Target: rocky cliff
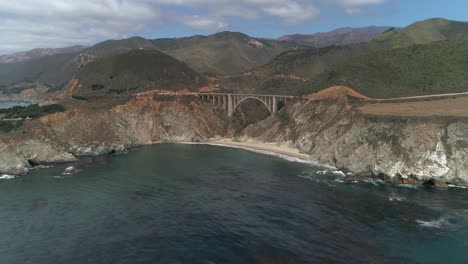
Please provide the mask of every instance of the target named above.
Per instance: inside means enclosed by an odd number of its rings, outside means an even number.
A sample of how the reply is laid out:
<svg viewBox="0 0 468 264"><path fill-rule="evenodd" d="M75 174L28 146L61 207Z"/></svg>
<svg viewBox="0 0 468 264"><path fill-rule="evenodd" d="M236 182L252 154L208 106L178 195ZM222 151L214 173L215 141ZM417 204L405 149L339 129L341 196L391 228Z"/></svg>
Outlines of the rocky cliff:
<svg viewBox="0 0 468 264"><path fill-rule="evenodd" d="M363 114L346 98L332 100L300 99L289 103L277 114L237 132L237 140L242 141L253 140L261 142L275 142L296 148L322 163L332 165L349 173L350 177L373 177L395 182L416 184L426 182L445 183L468 185L468 120L460 118L429 118L371 116ZM214 137L234 137L233 120L227 120L225 113L220 109L190 96L157 96L137 98L106 108L76 107L66 112L47 116L29 122L24 125L22 133L14 137L0 140L0 173L15 174L25 173L34 165L49 162L63 162L75 160L79 156L121 153L134 146L159 142L204 141Z"/></svg>
<svg viewBox="0 0 468 264"><path fill-rule="evenodd" d="M22 134L9 138L0 139L0 173L11 174L23 174L36 165L51 162L66 162L75 160L78 156L92 156L111 153L122 153L131 147L159 142L196 141L206 140L217 135L229 135L228 127L224 119L224 113L208 104L206 108L204 103L189 97L169 97L161 96L157 98L149 97L135 98L125 103L106 108L97 109L92 107L77 107L65 112L47 116L26 123L22 129Z"/></svg>
<svg viewBox="0 0 468 264"><path fill-rule="evenodd" d="M416 183L430 182L435 183L468 184L468 120L460 118L430 118L367 116L354 109L347 100L332 101L328 100L301 100L289 105L276 116L270 118L246 128L238 138L239 141L252 140L271 142L283 142L298 149L324 164L329 164L360 177L372 177L402 183Z"/></svg>

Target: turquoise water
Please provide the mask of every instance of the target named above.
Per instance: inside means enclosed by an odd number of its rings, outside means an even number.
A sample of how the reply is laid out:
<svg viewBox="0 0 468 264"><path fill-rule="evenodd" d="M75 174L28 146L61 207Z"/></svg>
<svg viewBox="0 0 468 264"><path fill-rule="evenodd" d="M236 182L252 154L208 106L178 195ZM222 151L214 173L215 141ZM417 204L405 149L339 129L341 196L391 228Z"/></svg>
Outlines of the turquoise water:
<svg viewBox="0 0 468 264"><path fill-rule="evenodd" d="M81 171L70 175L62 174L67 165L55 165L51 168L41 169L22 177L0 180L0 263L33 263L37 264L64 263L317 263L468 263L468 190L459 189L439 190L428 188L415 189L389 185L377 182L342 183L340 177L317 167L241 150L201 145L174 145L168 144L145 147L123 156L109 156L83 159L75 164Z"/></svg>
<svg viewBox="0 0 468 264"><path fill-rule="evenodd" d="M0 109L5 109L10 108L14 106L28 106L30 103L22 101L0 101Z"/></svg>

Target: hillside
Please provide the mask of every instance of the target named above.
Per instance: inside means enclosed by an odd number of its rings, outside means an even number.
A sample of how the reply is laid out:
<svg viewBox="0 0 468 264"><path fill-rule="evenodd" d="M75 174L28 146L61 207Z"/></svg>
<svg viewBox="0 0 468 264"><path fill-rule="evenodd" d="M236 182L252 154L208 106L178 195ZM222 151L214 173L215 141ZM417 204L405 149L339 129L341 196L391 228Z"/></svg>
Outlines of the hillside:
<svg viewBox="0 0 468 264"><path fill-rule="evenodd" d="M468 36L468 23L456 21L452 21L440 18L427 19L429 20L420 21L402 29L392 29L378 36L374 40L374 42L384 44L392 48L404 47L415 44L425 44L437 41L443 41Z"/></svg>
<svg viewBox="0 0 468 264"><path fill-rule="evenodd" d="M468 38L439 42L423 45L416 45L405 48L385 50L350 59L344 63L333 66L313 80L304 85L305 93L319 90L332 85L341 85L353 87L356 91L371 97L379 98L442 93L465 92L468 88L468 54Z"/></svg>
<svg viewBox="0 0 468 264"><path fill-rule="evenodd" d="M354 28L341 28L328 32L324 32L313 34L303 34L287 35L280 38L278 40L293 42L303 45L318 48L329 46L354 44L371 41L370 40L391 28L392 27L382 27L370 26L372 27Z"/></svg>
<svg viewBox="0 0 468 264"><path fill-rule="evenodd" d="M190 68L184 63L177 60L161 52L154 50L134 50L129 52L102 58L94 61L85 66L83 70L77 75L78 87L73 94L79 96L101 95L112 94L133 93L153 89L181 90L183 89L194 90L202 86L206 85L206 80L199 74Z"/></svg>
<svg viewBox="0 0 468 264"><path fill-rule="evenodd" d="M155 47L184 62L196 70L203 73L210 73L226 75L235 75L266 63L282 52L289 50L296 49L299 45L292 43L274 40L261 39L253 38L244 34L235 32L222 32L207 37L199 36L194 37L168 40L169 39L153 40Z"/></svg>
<svg viewBox="0 0 468 264"><path fill-rule="evenodd" d="M0 64L0 90L7 91L19 91L25 87L29 87L37 85L44 85L50 88L57 89L65 85L81 69L94 60L108 56L120 54L134 50L160 50L184 62L197 71L211 75L237 74L266 63L277 55L284 51L297 48L297 44L274 40L256 39L240 33L228 32L224 32L208 36L197 36L186 38L162 39L150 40L138 37L120 40L110 40L102 42L76 53L53 55L18 63Z"/></svg>
<svg viewBox="0 0 468 264"><path fill-rule="evenodd" d="M304 92L304 82L315 79L325 72L329 71L335 65L344 63L349 60L375 52L390 50L395 47L394 43L400 43L402 47L407 47L413 45L413 43L430 44L443 38L448 39L456 39L468 34L468 23L438 19L429 19L429 20L418 22L402 29L393 29L389 30L368 43L364 43L320 48L311 48L303 50L296 50L284 52L276 57L268 63L252 70L246 74L232 78L223 82L226 88L230 90L241 89L237 84L254 86L257 91L264 92L280 92L285 85L289 86L287 90L288 93L299 94ZM408 41L402 41L403 36L412 36L412 42ZM437 34L433 32L438 32L439 38L429 37ZM334 83L326 83L322 88L332 85Z"/></svg>
<svg viewBox="0 0 468 264"><path fill-rule="evenodd" d="M71 53L67 54L62 54L40 57L42 58L34 59L25 62L13 63L0 63L0 91L17 93L24 89L38 86L45 86L52 90L64 88L64 86L78 70L77 66L73 62L74 57L78 55L78 53Z"/></svg>
<svg viewBox="0 0 468 264"><path fill-rule="evenodd" d="M15 63L22 62L34 59L37 59L46 56L61 54L74 53L78 52L86 48L85 46L78 45L64 48L40 48L29 50L30 51L11 53L13 54L0 55L0 63Z"/></svg>

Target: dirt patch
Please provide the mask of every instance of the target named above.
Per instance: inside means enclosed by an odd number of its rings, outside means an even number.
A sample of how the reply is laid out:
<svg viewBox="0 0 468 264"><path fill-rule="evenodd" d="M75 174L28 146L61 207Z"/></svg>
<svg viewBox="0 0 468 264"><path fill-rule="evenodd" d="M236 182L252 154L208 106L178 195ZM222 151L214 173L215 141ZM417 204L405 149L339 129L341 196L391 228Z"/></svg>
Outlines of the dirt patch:
<svg viewBox="0 0 468 264"><path fill-rule="evenodd" d="M455 117L468 117L468 97L459 97L461 98L444 99L425 101L408 102L390 103L382 103L368 104L358 108L362 113L370 115L404 116L432 116Z"/></svg>
<svg viewBox="0 0 468 264"><path fill-rule="evenodd" d="M312 99L337 99L342 98L347 96L357 98L364 100L368 100L372 99L368 97L359 93L348 87L344 86L333 86L315 93L310 94L306 96L307 98Z"/></svg>

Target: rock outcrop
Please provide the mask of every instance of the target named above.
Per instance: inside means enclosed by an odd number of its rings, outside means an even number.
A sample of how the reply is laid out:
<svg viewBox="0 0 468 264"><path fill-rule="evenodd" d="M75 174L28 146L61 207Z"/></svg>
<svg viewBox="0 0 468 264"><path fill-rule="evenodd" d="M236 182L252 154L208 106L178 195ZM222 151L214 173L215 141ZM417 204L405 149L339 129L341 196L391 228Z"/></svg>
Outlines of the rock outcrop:
<svg viewBox="0 0 468 264"><path fill-rule="evenodd" d="M237 141L249 141L274 142L296 148L322 163L331 165L343 170L351 177L372 177L400 183L411 184L431 183L438 186L447 184L468 185L468 121L460 118L408 117L389 117L364 115L354 108L347 97L336 100L298 99L289 103L277 114L237 132ZM135 146L159 142L204 141L214 137L234 137L233 121L229 120L221 109L190 96L170 96L156 95L139 97L106 108L90 107L75 107L66 112L46 116L39 119L26 122L21 135L5 140L0 140L0 173L13 174L24 174L34 165L49 162L66 162L75 160L79 156L97 155L113 153L124 153L127 149Z"/></svg>
<svg viewBox="0 0 468 264"><path fill-rule="evenodd" d="M78 156L93 156L112 153L119 154L135 146L161 142L198 141L206 140L217 135L229 135L228 127L223 113L209 104L206 108L203 103L193 98L181 97L163 97L156 99L152 97L133 99L126 103L107 108L80 107L72 109L66 112L50 115L31 121L24 125L22 135L6 140L0 140L0 174L24 174L34 165L50 162L54 163L75 161Z"/></svg>
<svg viewBox="0 0 468 264"><path fill-rule="evenodd" d="M468 121L460 119L435 118L387 117L365 116L356 111L344 100L337 102L328 101L304 100L290 105L276 116L250 126L244 130L239 140L253 139L266 142L285 142L324 164L329 164L362 177L374 177L396 182L409 183L423 183L427 181L434 180L445 183L462 184L468 184Z"/></svg>

